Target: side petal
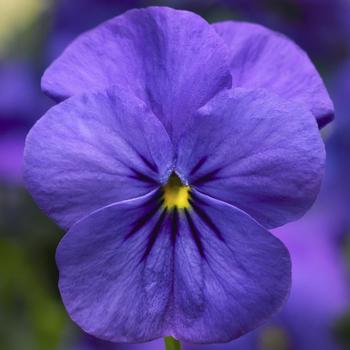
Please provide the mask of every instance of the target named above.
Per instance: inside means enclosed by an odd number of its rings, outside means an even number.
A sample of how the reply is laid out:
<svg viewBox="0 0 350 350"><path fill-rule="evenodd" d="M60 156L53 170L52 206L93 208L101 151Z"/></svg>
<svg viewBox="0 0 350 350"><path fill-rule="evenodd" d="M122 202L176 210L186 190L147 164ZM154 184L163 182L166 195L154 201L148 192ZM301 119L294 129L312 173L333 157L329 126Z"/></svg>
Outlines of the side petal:
<svg viewBox="0 0 350 350"><path fill-rule="evenodd" d="M234 86L254 89L259 88L265 88L287 99L300 103L304 103L312 112L320 127L324 126L334 118L334 108L323 82L317 71L305 52L292 41L283 35L256 24L241 22L228 21L216 23L212 25L225 41L230 50L230 62Z"/></svg>
<svg viewBox="0 0 350 350"><path fill-rule="evenodd" d="M106 22L94 29L78 37L48 69L42 78L42 87L48 94L60 100L87 90L118 84L125 89L129 89L136 95L151 105L153 110L172 136L175 119L177 127L181 128L181 120L203 105L219 91L232 83L228 64L226 47L222 39L210 25L197 15L190 12L177 10L165 7L150 7L145 9L133 9Z"/></svg>
<svg viewBox="0 0 350 350"><path fill-rule="evenodd" d="M245 213L230 205L201 194L194 190L192 194L191 207L180 222L178 238L176 242L174 298L174 308L175 312L174 333L175 337L189 342L206 343L228 342L255 328L278 311L285 301L290 289L291 275L290 257L286 248L282 243Z"/></svg>
<svg viewBox="0 0 350 350"><path fill-rule="evenodd" d="M173 163L172 145L166 132L159 121L148 109L142 101L115 88L105 91L72 97L51 109L33 127L26 139L24 162L24 176L27 187L42 209L64 227L70 227L74 222L93 211L111 203L140 196L158 187L160 183L166 179Z"/></svg>
<svg viewBox="0 0 350 350"><path fill-rule="evenodd" d="M195 188L213 197L231 204L243 210L266 227L276 227L298 218L312 205L319 191L322 177L325 158L324 146L315 121L311 114L304 106L284 100L264 90L251 91L244 89L235 89L214 99L189 120L178 148L177 163L176 168L181 178Z"/></svg>
<svg viewBox="0 0 350 350"><path fill-rule="evenodd" d="M56 259L59 270L59 287L63 301L72 319L86 332L102 339L117 342L141 342L160 337L165 333L168 320L167 315L171 303L173 257L168 222L163 211L159 210L159 193L154 192L143 197L114 204L97 211L75 224L62 239L57 250Z"/></svg>

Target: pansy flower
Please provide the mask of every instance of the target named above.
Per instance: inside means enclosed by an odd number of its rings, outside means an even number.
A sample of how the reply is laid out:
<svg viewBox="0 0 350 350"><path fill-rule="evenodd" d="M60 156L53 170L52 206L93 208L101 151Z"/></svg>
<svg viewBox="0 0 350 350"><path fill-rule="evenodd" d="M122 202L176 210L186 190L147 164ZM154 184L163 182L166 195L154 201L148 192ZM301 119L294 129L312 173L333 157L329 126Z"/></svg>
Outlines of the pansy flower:
<svg viewBox="0 0 350 350"><path fill-rule="evenodd" d="M205 343L230 341L256 327L278 310L286 299L290 286L290 259L285 245L266 230L300 217L312 204L319 190L324 162L324 149L316 121L330 118L331 103L319 76L304 53L287 39L258 26L233 23L210 25L193 13L165 8L148 8L127 12L82 35L56 60L43 77L43 89L61 102L38 121L27 137L25 153L25 175L27 186L42 209L68 232L59 244L56 257L60 275L59 286L64 303L72 319L86 332L103 339L118 342L141 342L167 335L189 342ZM239 33L235 40L230 34Z"/></svg>

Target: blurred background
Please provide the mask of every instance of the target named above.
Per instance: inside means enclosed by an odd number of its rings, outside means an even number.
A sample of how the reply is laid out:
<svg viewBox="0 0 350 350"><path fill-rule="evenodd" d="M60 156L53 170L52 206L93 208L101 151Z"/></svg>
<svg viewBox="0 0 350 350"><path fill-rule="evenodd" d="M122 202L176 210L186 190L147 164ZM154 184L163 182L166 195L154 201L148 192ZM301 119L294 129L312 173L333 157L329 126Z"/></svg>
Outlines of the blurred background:
<svg viewBox="0 0 350 350"><path fill-rule="evenodd" d="M254 332L228 344L199 346L184 344L184 349L199 350L319 350L350 349L350 114L350 0L180 0L176 1L104 0L0 0L0 350L138 350L163 349L162 341L136 345L117 345L103 342L83 334L69 319L60 300L57 285L57 272L54 259L55 250L63 232L41 213L23 187L21 176L21 163L25 135L33 124L54 103L40 92L40 78L45 69L78 34L130 8L154 5L162 5L194 11L210 22L231 19L256 22L283 33L296 41L309 55L321 73L335 104L336 120L322 131L327 150L326 176L320 196L311 211L301 220L273 231L287 245L291 253L293 265L293 285L289 301L277 316Z"/></svg>

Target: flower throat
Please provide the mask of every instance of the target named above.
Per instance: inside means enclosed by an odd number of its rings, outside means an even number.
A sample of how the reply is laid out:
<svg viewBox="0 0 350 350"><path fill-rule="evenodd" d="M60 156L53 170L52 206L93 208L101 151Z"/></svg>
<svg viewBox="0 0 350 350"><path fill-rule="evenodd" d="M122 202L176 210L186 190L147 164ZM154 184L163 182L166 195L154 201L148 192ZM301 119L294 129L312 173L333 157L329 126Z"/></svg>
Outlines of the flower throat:
<svg viewBox="0 0 350 350"><path fill-rule="evenodd" d="M178 176L174 173L172 173L169 178L167 184L163 188L164 193L163 196L164 200L163 205L167 210L171 210L175 208L180 209L185 209L190 207L189 198L190 200L190 187L183 184Z"/></svg>

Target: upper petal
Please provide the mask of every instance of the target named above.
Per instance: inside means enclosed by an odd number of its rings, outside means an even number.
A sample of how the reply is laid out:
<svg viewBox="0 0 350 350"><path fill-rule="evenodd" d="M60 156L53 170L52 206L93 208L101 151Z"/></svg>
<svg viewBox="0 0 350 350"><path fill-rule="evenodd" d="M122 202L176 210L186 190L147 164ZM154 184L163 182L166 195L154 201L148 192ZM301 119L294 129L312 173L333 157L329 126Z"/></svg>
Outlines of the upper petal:
<svg viewBox="0 0 350 350"><path fill-rule="evenodd" d="M204 104L219 91L232 83L228 65L226 47L223 41L213 28L200 17L190 12L175 10L165 7L151 7L144 9L135 9L127 12L106 22L94 29L78 37L48 69L43 76L42 86L45 91L57 99L61 99L91 89L119 84L125 89L129 89L140 98L150 103L153 110L166 127L169 133L173 134L173 128L181 127L181 120Z"/></svg>
<svg viewBox="0 0 350 350"><path fill-rule="evenodd" d="M236 89L216 97L188 121L178 147L176 168L181 178L195 188L213 197L235 205L246 212L267 227L276 227L299 217L311 206L319 191L325 158L324 146L315 121L307 109L293 102L288 102L264 90L251 91L244 89Z"/></svg>
<svg viewBox="0 0 350 350"><path fill-rule="evenodd" d="M283 35L256 24L241 22L228 21L216 23L213 25L216 30L224 39L230 50L230 63L234 86L250 88L264 88L292 101L304 103L311 111L321 127L331 121L334 116L334 107L322 80L306 53L292 41Z"/></svg>
<svg viewBox="0 0 350 350"><path fill-rule="evenodd" d="M48 111L33 127L26 139L24 162L24 176L28 188L39 205L63 227L68 227L83 216L101 207L114 202L135 197L146 193L157 187L166 179L173 164L172 146L168 136L161 123L148 109L142 101L137 98L122 92L117 88L111 88L106 91L96 92L70 98Z"/></svg>
<svg viewBox="0 0 350 350"><path fill-rule="evenodd" d="M279 309L288 294L290 283L290 262L288 252L281 242L243 212L229 205L209 198L198 193L193 198L193 208L188 211L162 209L157 191L143 197L114 204L97 211L84 218L73 226L62 240L57 251L57 262L60 273L59 286L64 303L72 319L87 332L103 339L119 342L142 342L170 334L181 340L196 342L222 342L231 340L254 328Z"/></svg>

